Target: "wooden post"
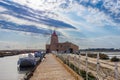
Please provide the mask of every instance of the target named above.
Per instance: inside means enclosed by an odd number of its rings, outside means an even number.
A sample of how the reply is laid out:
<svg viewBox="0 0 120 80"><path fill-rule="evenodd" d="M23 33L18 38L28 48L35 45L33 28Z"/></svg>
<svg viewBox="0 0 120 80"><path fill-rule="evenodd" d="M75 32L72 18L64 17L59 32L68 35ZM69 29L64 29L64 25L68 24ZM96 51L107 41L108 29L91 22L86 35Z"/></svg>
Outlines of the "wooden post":
<svg viewBox="0 0 120 80"><path fill-rule="evenodd" d="M79 60L77 61L79 61L78 65L79 64L78 66L79 70L79 75L80 73L80 66L81 68L80 59L81 57L79 53Z"/></svg>
<svg viewBox="0 0 120 80"><path fill-rule="evenodd" d="M98 75L100 63L99 62L99 53L97 53L97 63L96 74L98 80L99 80L99 75Z"/></svg>
<svg viewBox="0 0 120 80"><path fill-rule="evenodd" d="M86 80L88 80L88 55L86 51Z"/></svg>
<svg viewBox="0 0 120 80"><path fill-rule="evenodd" d="M115 80L118 80L118 66L117 63L119 62L115 62Z"/></svg>

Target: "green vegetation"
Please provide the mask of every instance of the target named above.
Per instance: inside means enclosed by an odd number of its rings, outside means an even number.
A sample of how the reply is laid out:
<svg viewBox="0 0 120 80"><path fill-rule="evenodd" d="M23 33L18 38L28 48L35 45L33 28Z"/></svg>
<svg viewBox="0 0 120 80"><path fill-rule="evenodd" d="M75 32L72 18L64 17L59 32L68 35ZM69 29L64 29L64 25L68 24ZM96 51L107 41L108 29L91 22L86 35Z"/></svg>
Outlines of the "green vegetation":
<svg viewBox="0 0 120 80"><path fill-rule="evenodd" d="M112 63L113 62L117 62L120 61L120 59L115 56L111 58Z"/></svg>
<svg viewBox="0 0 120 80"><path fill-rule="evenodd" d="M84 79L85 80L86 80L86 71L84 70L82 70L77 67L72 63L65 59L61 56L56 56L58 57L67 65L79 75L83 77ZM88 80L96 80L96 77L91 74L93 73L88 72Z"/></svg>

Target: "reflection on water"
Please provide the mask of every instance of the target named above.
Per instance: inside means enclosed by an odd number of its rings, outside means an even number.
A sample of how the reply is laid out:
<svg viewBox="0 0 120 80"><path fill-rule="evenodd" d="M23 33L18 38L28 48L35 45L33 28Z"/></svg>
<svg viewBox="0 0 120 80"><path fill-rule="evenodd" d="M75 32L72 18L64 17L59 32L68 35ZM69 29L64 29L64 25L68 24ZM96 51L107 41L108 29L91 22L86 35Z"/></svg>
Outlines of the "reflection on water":
<svg viewBox="0 0 120 80"><path fill-rule="evenodd" d="M12 56L4 57L0 58L0 80L20 80L24 77L25 73L26 73L32 69L30 68L31 69L24 68L26 69L19 69L17 66L17 62L19 58L19 55L15 55L17 56Z"/></svg>

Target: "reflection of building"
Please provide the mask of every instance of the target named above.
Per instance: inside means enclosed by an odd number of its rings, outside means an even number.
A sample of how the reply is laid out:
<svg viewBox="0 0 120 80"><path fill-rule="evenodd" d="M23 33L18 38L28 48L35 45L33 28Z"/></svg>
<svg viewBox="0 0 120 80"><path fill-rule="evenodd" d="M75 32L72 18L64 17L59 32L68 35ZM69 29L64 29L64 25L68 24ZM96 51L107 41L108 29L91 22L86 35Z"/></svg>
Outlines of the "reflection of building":
<svg viewBox="0 0 120 80"><path fill-rule="evenodd" d="M54 51L64 52L68 52L69 51L71 53L76 51L80 48L78 46L70 42L59 43L58 38L58 37L55 31L54 31L52 35L51 36L51 40L50 44L48 44L46 45L46 49L47 53Z"/></svg>

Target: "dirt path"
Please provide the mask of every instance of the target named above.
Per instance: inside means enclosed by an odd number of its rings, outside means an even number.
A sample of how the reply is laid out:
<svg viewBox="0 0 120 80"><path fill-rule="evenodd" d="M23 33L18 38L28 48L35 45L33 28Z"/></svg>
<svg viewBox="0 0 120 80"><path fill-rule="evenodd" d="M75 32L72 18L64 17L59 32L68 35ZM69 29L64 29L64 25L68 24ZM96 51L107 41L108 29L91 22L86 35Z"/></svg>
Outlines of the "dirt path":
<svg viewBox="0 0 120 80"><path fill-rule="evenodd" d="M35 71L33 75L30 80L75 80L73 76L62 66L63 65L59 63L52 54L48 54L47 56L46 54L46 59L42 62L40 64Z"/></svg>

